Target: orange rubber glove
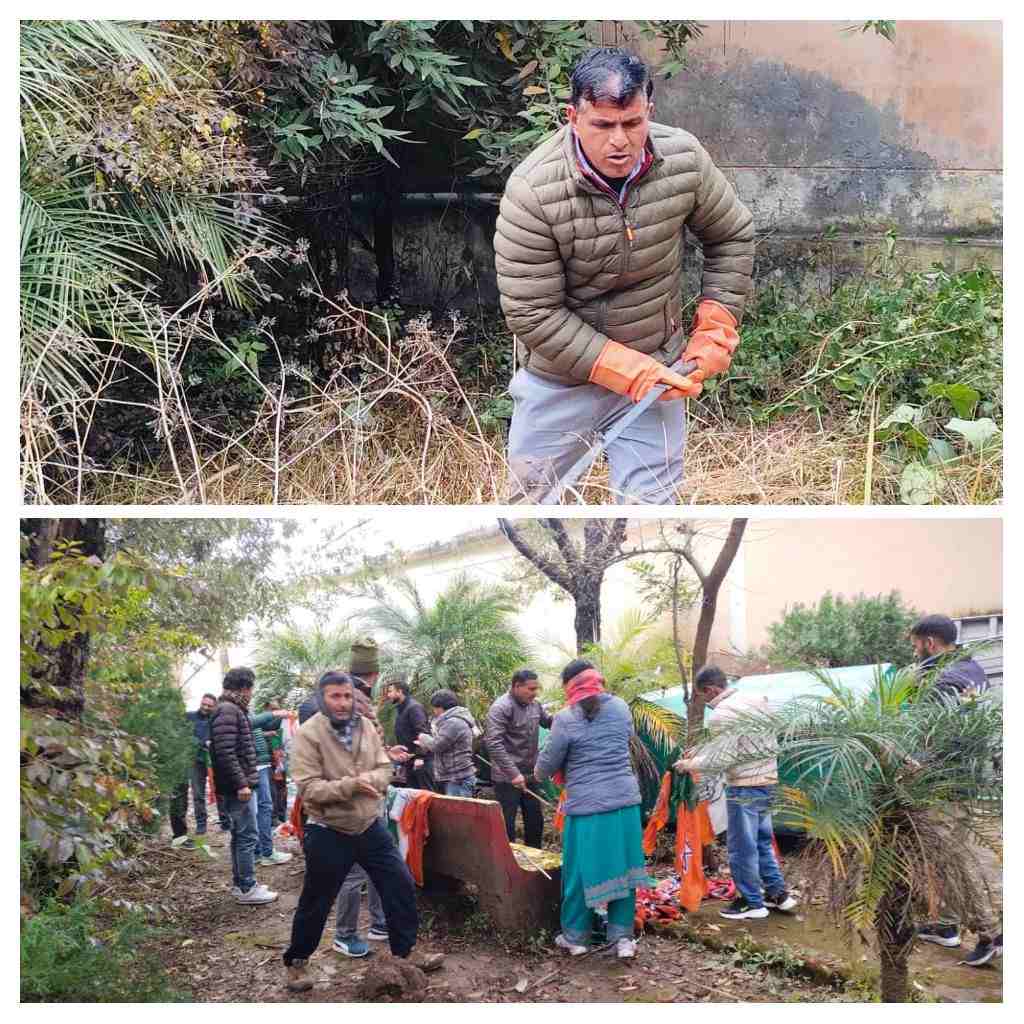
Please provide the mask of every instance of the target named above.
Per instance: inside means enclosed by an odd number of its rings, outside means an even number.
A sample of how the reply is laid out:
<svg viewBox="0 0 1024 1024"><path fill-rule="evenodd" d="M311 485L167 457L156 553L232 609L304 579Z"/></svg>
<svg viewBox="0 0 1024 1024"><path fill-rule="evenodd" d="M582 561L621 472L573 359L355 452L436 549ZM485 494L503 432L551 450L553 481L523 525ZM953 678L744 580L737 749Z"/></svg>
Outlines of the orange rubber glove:
<svg viewBox="0 0 1024 1024"><path fill-rule="evenodd" d="M671 387L659 397L660 402L698 396L702 392L702 386L699 381L673 372L650 356L632 349L613 340L609 340L602 350L589 376L590 381L621 395L628 395L634 402L638 402L657 384L667 384Z"/></svg>
<svg viewBox="0 0 1024 1024"><path fill-rule="evenodd" d="M699 379L703 380L727 370L731 363L732 356L740 340L736 329L737 321L726 307L714 300L702 299L699 304L694 319L692 331L683 358L696 361L700 369Z"/></svg>

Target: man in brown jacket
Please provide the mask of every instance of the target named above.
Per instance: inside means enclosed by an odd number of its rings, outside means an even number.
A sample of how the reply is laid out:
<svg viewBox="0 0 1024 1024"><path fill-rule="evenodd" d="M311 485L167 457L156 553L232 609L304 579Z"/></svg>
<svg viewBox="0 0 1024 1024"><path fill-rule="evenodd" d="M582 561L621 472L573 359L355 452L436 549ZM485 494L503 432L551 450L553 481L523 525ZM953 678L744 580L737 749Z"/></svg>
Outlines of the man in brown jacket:
<svg viewBox="0 0 1024 1024"><path fill-rule="evenodd" d="M304 835L306 874L292 928L291 942L283 957L291 991L305 991L313 986L307 960L318 947L328 915L342 885L354 863L363 867L381 895L391 952L397 957L410 958L417 936L418 920L413 879L379 814L381 801L391 777L391 762L376 730L356 711L352 676L332 669L320 677L317 694L321 710L299 729L292 748L292 774L307 813ZM440 956L413 958L413 962L427 970L439 966Z"/></svg>
<svg viewBox="0 0 1024 1024"><path fill-rule="evenodd" d="M509 387L516 406L508 439L513 500L536 502L588 447L592 434L604 434L657 384L670 388L607 448L611 489L617 501L673 504L682 475L686 436L684 398L699 396L702 381L727 369L739 340L737 330L751 283L755 234L751 215L696 138L687 131L651 122L653 85L648 68L639 58L620 49L599 48L586 53L574 67L567 125L539 145L512 173L502 199L495 237L496 267L503 311L517 341L520 368ZM689 337L683 329L682 267L685 229L691 230L704 251L703 278ZM680 360L697 362L697 369L684 378L667 368Z"/></svg>

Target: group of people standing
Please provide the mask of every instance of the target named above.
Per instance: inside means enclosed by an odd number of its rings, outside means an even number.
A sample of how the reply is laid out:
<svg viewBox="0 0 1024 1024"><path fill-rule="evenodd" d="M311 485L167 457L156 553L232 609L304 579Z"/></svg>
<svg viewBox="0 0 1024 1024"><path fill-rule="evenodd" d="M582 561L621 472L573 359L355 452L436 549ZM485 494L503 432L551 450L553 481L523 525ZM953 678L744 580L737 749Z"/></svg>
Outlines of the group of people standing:
<svg viewBox="0 0 1024 1024"><path fill-rule="evenodd" d="M605 690L603 678L591 662L575 659L562 672L565 707L553 716L538 702L538 676L527 668L514 673L509 689L490 706L483 732L453 691L442 689L431 695L428 714L401 679L387 683L381 697L394 705L396 744L388 747L372 696L381 671L376 644L365 638L353 644L348 671L328 670L298 710L299 727L291 744L290 771L303 805L305 878L284 959L289 989L299 992L313 987L308 962L335 907L335 951L350 957L366 956L370 941L388 942L391 953L431 970L439 966L443 956L416 954L418 919L413 878L387 825L386 798L391 787L440 791L449 796L472 796L476 787L476 748L483 737L495 796L502 808L509 840L514 841L521 812L525 845L541 848L544 829L542 785L551 780L562 787L563 834L561 928L555 945L576 957L600 942L624 960L635 956L636 889L652 885L642 848L641 793L630 754L634 720L626 702ZM248 714L254 678L249 668L228 671L219 700L206 694L194 719L200 752L193 775L198 833L205 831L205 765L212 764L221 824L231 831L232 894L242 904L271 902L278 895L255 881L254 868L290 858L262 845L262 820L273 813L271 747L256 740L278 732L285 712L271 708L256 716ZM756 758L737 755L735 768L727 769L728 851L737 898L719 913L725 918L756 919L797 906L787 887L772 843L771 806L779 776L775 752L762 744ZM731 686L722 670L707 665L693 684L712 710L712 734L752 710L750 699ZM915 627L915 643L925 668L949 648L944 623L931 616ZM985 686L982 669L963 657L941 672L939 690ZM673 766L677 772L704 771L721 753L706 745L690 752ZM371 927L364 940L357 929L363 886L368 894ZM1001 938L985 934L979 957L1001 947ZM955 930L955 924L921 927L922 938ZM540 729L551 730L541 749Z"/></svg>

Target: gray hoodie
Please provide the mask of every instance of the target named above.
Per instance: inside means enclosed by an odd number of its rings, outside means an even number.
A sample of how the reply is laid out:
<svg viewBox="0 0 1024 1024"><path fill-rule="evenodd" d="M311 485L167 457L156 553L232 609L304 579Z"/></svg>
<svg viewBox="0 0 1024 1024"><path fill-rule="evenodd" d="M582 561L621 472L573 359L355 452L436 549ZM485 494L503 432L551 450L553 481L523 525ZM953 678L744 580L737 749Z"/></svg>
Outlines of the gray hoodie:
<svg viewBox="0 0 1024 1024"><path fill-rule="evenodd" d="M471 713L466 707L456 706L445 711L432 721L432 737L419 742L421 749L434 753L433 771L435 780L439 782L456 782L474 776L473 746L474 736L480 732Z"/></svg>

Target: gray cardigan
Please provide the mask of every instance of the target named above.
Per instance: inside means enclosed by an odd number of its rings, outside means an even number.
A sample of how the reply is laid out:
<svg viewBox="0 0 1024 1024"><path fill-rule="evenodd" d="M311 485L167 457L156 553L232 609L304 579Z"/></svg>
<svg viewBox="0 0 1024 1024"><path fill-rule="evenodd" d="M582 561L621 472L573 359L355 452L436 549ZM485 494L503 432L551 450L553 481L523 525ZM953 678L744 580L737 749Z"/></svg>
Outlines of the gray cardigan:
<svg viewBox="0 0 1024 1024"><path fill-rule="evenodd" d="M588 721L579 706L566 708L555 716L549 737L537 760L535 774L538 781L545 781L561 768L566 778L566 801L563 812L569 815L586 815L611 811L641 803L641 794L629 755L629 739L634 731L631 713L622 698L606 693L599 696L600 708L594 719Z"/></svg>

